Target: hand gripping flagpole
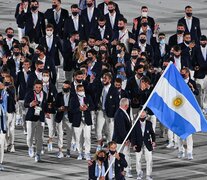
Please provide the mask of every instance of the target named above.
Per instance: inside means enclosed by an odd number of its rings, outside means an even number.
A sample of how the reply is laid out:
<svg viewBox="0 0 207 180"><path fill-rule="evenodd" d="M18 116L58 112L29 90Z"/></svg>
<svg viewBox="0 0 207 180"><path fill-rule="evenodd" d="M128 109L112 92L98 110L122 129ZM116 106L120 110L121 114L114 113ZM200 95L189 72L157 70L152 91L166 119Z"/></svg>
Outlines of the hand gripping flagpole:
<svg viewBox="0 0 207 180"><path fill-rule="evenodd" d="M158 85L159 87L159 83L162 79L165 74L169 68L171 64L172 64L174 63L170 62L161 76L158 81L157 84L151 93L145 104L143 106L141 110L138 115L138 116L132 126L130 130L126 136L120 147L117 152L118 153L120 152L128 138L136 124L145 108L146 108L148 103L152 96L154 92L157 87ZM104 178L108 173L109 171L112 166L112 165L115 161L115 158L113 158L113 160L109 165L109 166L104 175Z"/></svg>

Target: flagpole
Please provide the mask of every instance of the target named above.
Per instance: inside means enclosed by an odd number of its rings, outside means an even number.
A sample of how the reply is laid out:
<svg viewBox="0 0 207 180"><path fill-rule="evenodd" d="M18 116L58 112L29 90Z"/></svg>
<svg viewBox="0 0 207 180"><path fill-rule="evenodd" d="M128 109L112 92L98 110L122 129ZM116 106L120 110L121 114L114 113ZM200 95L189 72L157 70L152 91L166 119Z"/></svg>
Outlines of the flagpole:
<svg viewBox="0 0 207 180"><path fill-rule="evenodd" d="M143 106L141 110L138 115L138 116L132 126L130 130L125 138L117 152L118 153L120 152L124 145L124 144L128 138L137 122L139 120L140 116L144 110L147 106L147 105L153 94L157 86L162 79L162 78L165 74L169 68L172 63L173 62L169 62L169 63L165 70L159 79L156 86L155 87L151 93L145 104ZM114 164L115 159L115 157L111 163L110 163L108 168L104 175L104 177L106 176L112 166L113 162Z"/></svg>

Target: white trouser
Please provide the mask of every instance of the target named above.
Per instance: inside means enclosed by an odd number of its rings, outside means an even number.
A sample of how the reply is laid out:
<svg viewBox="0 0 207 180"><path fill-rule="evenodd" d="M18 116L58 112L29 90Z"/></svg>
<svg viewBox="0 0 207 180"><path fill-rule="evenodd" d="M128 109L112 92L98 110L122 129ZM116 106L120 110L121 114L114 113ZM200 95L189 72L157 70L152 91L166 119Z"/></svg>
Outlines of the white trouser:
<svg viewBox="0 0 207 180"><path fill-rule="evenodd" d="M25 28L21 29L23 28L18 28L18 38L20 42L22 38L24 35L25 37Z"/></svg>
<svg viewBox="0 0 207 180"><path fill-rule="evenodd" d="M89 126L84 123L81 122L80 127L72 127L74 128L75 140L78 152L78 153L82 153L83 151L83 143L85 146L85 154L89 154L91 149L91 128L90 124ZM85 140L81 140L82 137Z"/></svg>
<svg viewBox="0 0 207 180"><path fill-rule="evenodd" d="M178 138L180 138L169 129L168 130L168 137L169 143L174 143L172 142L177 143L178 143Z"/></svg>
<svg viewBox="0 0 207 180"><path fill-rule="evenodd" d="M149 151L144 145L144 149L143 147L140 152L136 152L135 155L136 153L136 167L137 175L140 175L142 171L141 166L141 159L143 152L144 151L146 163L146 174L147 176L151 176L152 172L152 151Z"/></svg>
<svg viewBox="0 0 207 180"><path fill-rule="evenodd" d="M97 114L96 111L91 111L92 122L92 126L95 127L96 127L97 118Z"/></svg>
<svg viewBox="0 0 207 180"><path fill-rule="evenodd" d="M126 145L128 146L124 145L121 150L120 152L124 154L125 155L125 159L126 159L128 165L126 169L125 169L127 173L131 168L131 162L130 149L130 145ZM121 146L121 144L117 144L117 150L119 150Z"/></svg>
<svg viewBox="0 0 207 180"><path fill-rule="evenodd" d="M187 148L187 152L188 154L192 154L193 152L193 140L192 135L189 135L186 139ZM183 145L184 143L184 139L183 141L180 137L178 140L178 148L179 152L185 152L185 149Z"/></svg>
<svg viewBox="0 0 207 180"><path fill-rule="evenodd" d="M152 123L153 130L155 133L156 127L157 120L155 115L149 115L149 119Z"/></svg>
<svg viewBox="0 0 207 180"><path fill-rule="evenodd" d="M4 148L5 138L5 134L1 133L0 134L0 143L1 149L0 154L1 152L0 159L0 164L4 163L3 162L4 156Z"/></svg>
<svg viewBox="0 0 207 180"><path fill-rule="evenodd" d="M23 129L26 130L26 123L25 118L27 110L28 109L24 107L24 100L19 100L18 103L18 107L17 112L20 116L22 118L23 124Z"/></svg>
<svg viewBox="0 0 207 180"><path fill-rule="evenodd" d="M97 113L97 126L96 130L97 140L102 140L102 135L103 127L106 132L104 132L106 136L107 140L107 142L110 142L112 140L114 125L114 118L111 118L107 117L106 113L104 111L100 110ZM105 124L105 129L104 127Z"/></svg>
<svg viewBox="0 0 207 180"><path fill-rule="evenodd" d="M73 80L73 78L74 70L70 70L72 71L64 71L65 73L65 79L70 81L71 83Z"/></svg>
<svg viewBox="0 0 207 180"><path fill-rule="evenodd" d="M50 118L46 118L45 116L45 122L47 123L48 127L48 132L49 138L53 139L52 138L54 137L55 133L55 129L54 116L55 118L54 114L49 114Z"/></svg>
<svg viewBox="0 0 207 180"><path fill-rule="evenodd" d="M60 123L56 123L57 132L58 142L58 147L61 149L63 146L63 132L65 128L66 132L67 136L66 135L67 142L66 140L67 144L67 150L70 150L71 146L71 144L73 137L73 130L72 123L70 123L68 118L64 117L62 121Z"/></svg>
<svg viewBox="0 0 207 180"><path fill-rule="evenodd" d="M138 117L138 113L140 109L138 108L131 108L131 112L130 110L131 114L131 119L133 120L133 124L136 120L137 115Z"/></svg>
<svg viewBox="0 0 207 180"><path fill-rule="evenodd" d="M30 149L32 147L33 143L33 138L35 137L36 146L36 150L37 154L39 154L40 156L43 144L42 133L43 135L43 129L44 123L43 123L39 121L36 122L32 121L28 121L26 122L27 126L27 145Z"/></svg>
<svg viewBox="0 0 207 180"><path fill-rule="evenodd" d="M15 135L14 136L15 131L14 133L15 128L15 124L16 114L14 113L7 113L7 129L6 138L7 146L9 145L13 145L14 143L14 137Z"/></svg>
<svg viewBox="0 0 207 180"><path fill-rule="evenodd" d="M199 92L201 101L201 107L205 109L207 108L207 87L206 89L207 85L207 74L204 79L196 79L196 83L200 84L201 88L201 91Z"/></svg>

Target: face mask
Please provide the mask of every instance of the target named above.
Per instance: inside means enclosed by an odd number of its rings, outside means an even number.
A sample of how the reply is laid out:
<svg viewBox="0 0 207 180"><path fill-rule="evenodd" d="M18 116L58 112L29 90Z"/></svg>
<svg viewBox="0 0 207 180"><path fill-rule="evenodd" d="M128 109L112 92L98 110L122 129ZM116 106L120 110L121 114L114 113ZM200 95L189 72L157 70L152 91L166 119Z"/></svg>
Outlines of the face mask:
<svg viewBox="0 0 207 180"><path fill-rule="evenodd" d="M102 28L106 25L100 25L99 24L100 28Z"/></svg>
<svg viewBox="0 0 207 180"><path fill-rule="evenodd" d="M57 7L57 5L52 5L52 9L56 9Z"/></svg>
<svg viewBox="0 0 207 180"><path fill-rule="evenodd" d="M43 69L38 68L38 70L39 72L43 72Z"/></svg>
<svg viewBox="0 0 207 180"><path fill-rule="evenodd" d="M7 37L11 39L12 37L13 39L13 34L7 34Z"/></svg>
<svg viewBox="0 0 207 180"><path fill-rule="evenodd" d="M121 50L116 50L116 53L119 54L121 53Z"/></svg>
<svg viewBox="0 0 207 180"><path fill-rule="evenodd" d="M137 59L138 57L138 55L132 55L131 58L133 59Z"/></svg>
<svg viewBox="0 0 207 180"><path fill-rule="evenodd" d="M117 152L115 151L113 151L109 150L110 154L113 155Z"/></svg>
<svg viewBox="0 0 207 180"><path fill-rule="evenodd" d="M92 3L88 3L87 5L89 8L92 7L93 4Z"/></svg>
<svg viewBox="0 0 207 180"><path fill-rule="evenodd" d="M141 78L143 75L143 73L137 73Z"/></svg>
<svg viewBox="0 0 207 180"><path fill-rule="evenodd" d="M21 43L21 46L24 47L26 46L26 43Z"/></svg>
<svg viewBox="0 0 207 180"><path fill-rule="evenodd" d="M174 55L174 53L172 52L170 52L170 56L173 57Z"/></svg>
<svg viewBox="0 0 207 180"><path fill-rule="evenodd" d="M77 16L78 14L78 12L72 12L73 17L74 16Z"/></svg>
<svg viewBox="0 0 207 180"><path fill-rule="evenodd" d="M186 44L189 45L191 41L185 41Z"/></svg>
<svg viewBox="0 0 207 180"><path fill-rule="evenodd" d="M86 58L89 60L87 61L92 61L94 59L91 57Z"/></svg>
<svg viewBox="0 0 207 180"><path fill-rule="evenodd" d="M42 77L43 82L48 82L49 81L49 77L45 76Z"/></svg>
<svg viewBox="0 0 207 180"><path fill-rule="evenodd" d="M177 34L181 34L185 32L182 30L177 30Z"/></svg>
<svg viewBox="0 0 207 180"><path fill-rule="evenodd" d="M105 157L101 157L97 156L97 160L98 160L102 162L105 160Z"/></svg>
<svg viewBox="0 0 207 180"><path fill-rule="evenodd" d="M18 52L13 52L14 56L19 56L21 54Z"/></svg>
<svg viewBox="0 0 207 180"><path fill-rule="evenodd" d="M32 6L31 9L32 11L36 11L38 8L38 6Z"/></svg>
<svg viewBox="0 0 207 180"><path fill-rule="evenodd" d="M78 41L80 40L76 39L74 40L75 44L78 44L80 42Z"/></svg>
<svg viewBox="0 0 207 180"><path fill-rule="evenodd" d="M192 17L192 13L186 13L187 17Z"/></svg>
<svg viewBox="0 0 207 180"><path fill-rule="evenodd" d="M69 92L69 88L62 88L62 89L64 93L68 93Z"/></svg>
<svg viewBox="0 0 207 180"><path fill-rule="evenodd" d="M165 44L165 39L161 39L163 40L160 40L160 44L162 45Z"/></svg>
<svg viewBox="0 0 207 180"><path fill-rule="evenodd" d="M108 10L111 14L112 13L114 12L114 9Z"/></svg>
<svg viewBox="0 0 207 180"><path fill-rule="evenodd" d="M83 50L86 51L87 51L87 47L84 47Z"/></svg>
<svg viewBox="0 0 207 180"><path fill-rule="evenodd" d="M77 79L77 81L76 79L77 83L82 83L82 79Z"/></svg>
<svg viewBox="0 0 207 180"><path fill-rule="evenodd" d="M206 46L206 44L201 44L201 45L204 49Z"/></svg>
<svg viewBox="0 0 207 180"><path fill-rule="evenodd" d="M51 36L53 35L53 31L46 31L46 35L50 37Z"/></svg>
<svg viewBox="0 0 207 180"><path fill-rule="evenodd" d="M104 54L108 51L103 50L98 51L101 53L99 54Z"/></svg>
<svg viewBox="0 0 207 180"><path fill-rule="evenodd" d="M122 26L120 27L117 28L122 31L124 28L124 26Z"/></svg>
<svg viewBox="0 0 207 180"><path fill-rule="evenodd" d="M83 92L77 92L77 95L83 97L85 96L85 92L81 91Z"/></svg>
<svg viewBox="0 0 207 180"><path fill-rule="evenodd" d="M145 118L139 118L141 122L144 122L145 120Z"/></svg>
<svg viewBox="0 0 207 180"><path fill-rule="evenodd" d="M148 13L149 12L142 12L141 16L142 14L142 17L147 17Z"/></svg>
<svg viewBox="0 0 207 180"><path fill-rule="evenodd" d="M166 66L162 66L162 70L165 70L166 68Z"/></svg>
<svg viewBox="0 0 207 180"><path fill-rule="evenodd" d="M174 57L179 58L181 56L179 55L175 55L174 53Z"/></svg>
<svg viewBox="0 0 207 180"><path fill-rule="evenodd" d="M1 47L4 43L1 39L0 42Z"/></svg>
<svg viewBox="0 0 207 180"><path fill-rule="evenodd" d="M146 40L147 39L140 39L140 42L141 44L145 44Z"/></svg>
<svg viewBox="0 0 207 180"><path fill-rule="evenodd" d="M181 74L181 75L185 80L185 74Z"/></svg>
<svg viewBox="0 0 207 180"><path fill-rule="evenodd" d="M4 85L7 86L11 85L11 83L9 82L5 82Z"/></svg>
<svg viewBox="0 0 207 180"><path fill-rule="evenodd" d="M148 25L147 21L146 23L145 21L143 24L142 22L142 26L147 27Z"/></svg>

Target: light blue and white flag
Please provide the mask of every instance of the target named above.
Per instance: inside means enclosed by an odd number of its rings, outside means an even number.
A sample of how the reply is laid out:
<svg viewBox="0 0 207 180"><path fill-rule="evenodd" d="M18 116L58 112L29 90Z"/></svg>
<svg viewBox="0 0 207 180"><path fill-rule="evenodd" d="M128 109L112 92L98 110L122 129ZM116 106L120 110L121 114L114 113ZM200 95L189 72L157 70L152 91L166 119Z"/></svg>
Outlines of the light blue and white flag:
<svg viewBox="0 0 207 180"><path fill-rule="evenodd" d="M186 83L174 65L170 63L160 78L158 82L147 101L145 105L152 110L155 115L161 123L183 139L185 139L191 134L202 131L203 132L207 132L207 122L195 97L191 90Z"/></svg>

